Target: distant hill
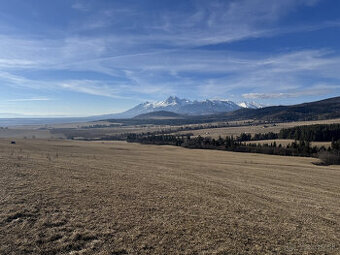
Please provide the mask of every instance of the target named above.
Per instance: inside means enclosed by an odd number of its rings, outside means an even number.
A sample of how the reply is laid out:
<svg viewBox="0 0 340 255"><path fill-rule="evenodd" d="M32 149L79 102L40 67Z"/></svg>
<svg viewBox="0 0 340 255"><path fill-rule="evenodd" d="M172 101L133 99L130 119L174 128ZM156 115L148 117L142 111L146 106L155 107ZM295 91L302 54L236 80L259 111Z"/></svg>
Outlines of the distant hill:
<svg viewBox="0 0 340 255"><path fill-rule="evenodd" d="M166 111L155 111L157 112L152 112L144 114L137 115L134 119L170 119L183 119L185 116L172 112Z"/></svg>
<svg viewBox="0 0 340 255"><path fill-rule="evenodd" d="M300 104L288 106L274 106L257 109L242 109L229 113L222 114L219 116L214 116L217 118L240 119L254 119L274 121L295 121L312 120L327 119L336 118L340 118L340 97L331 98L319 101Z"/></svg>

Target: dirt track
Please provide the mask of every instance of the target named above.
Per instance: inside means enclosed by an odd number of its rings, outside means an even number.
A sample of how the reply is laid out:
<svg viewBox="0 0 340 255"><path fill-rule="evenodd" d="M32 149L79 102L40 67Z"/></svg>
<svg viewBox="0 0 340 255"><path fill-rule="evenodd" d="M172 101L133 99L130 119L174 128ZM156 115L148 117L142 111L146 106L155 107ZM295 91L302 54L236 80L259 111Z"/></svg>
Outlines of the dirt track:
<svg viewBox="0 0 340 255"><path fill-rule="evenodd" d="M317 159L288 157L203 150L192 150L166 146L154 146L114 142L106 143L38 140L19 140L16 145L11 145L9 140L0 140L0 254L216 254L340 254L340 166L318 166L311 164Z"/></svg>

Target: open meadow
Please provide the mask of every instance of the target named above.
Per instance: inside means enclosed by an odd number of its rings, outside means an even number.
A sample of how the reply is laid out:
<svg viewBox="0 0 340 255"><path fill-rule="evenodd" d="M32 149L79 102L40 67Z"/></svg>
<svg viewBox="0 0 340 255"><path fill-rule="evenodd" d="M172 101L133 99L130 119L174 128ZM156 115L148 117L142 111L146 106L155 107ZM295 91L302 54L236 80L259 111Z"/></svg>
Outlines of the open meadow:
<svg viewBox="0 0 340 255"><path fill-rule="evenodd" d="M281 129L307 125L324 124L336 124L340 123L340 119L331 119L327 120L303 121L286 122L267 124L256 124L249 126L242 126L215 128L211 128L189 131L195 136L199 136L206 137L208 136L213 138L217 138L220 136L224 137L227 136L238 136L243 133L247 133L253 135L257 133L267 133L271 132L275 133L279 133ZM177 132L180 134L186 132Z"/></svg>
<svg viewBox="0 0 340 255"><path fill-rule="evenodd" d="M0 139L0 254L103 254L107 255L122 254L340 254L340 166L316 166L317 158L273 156L269 155L206 150L192 150L178 147L134 144L122 142L95 142L29 139L16 140L16 144L12 144L10 139Z"/></svg>
<svg viewBox="0 0 340 255"><path fill-rule="evenodd" d="M119 123L114 123L103 121L76 123L53 124L43 125L28 125L4 127L0 127L0 138L19 138L64 139L72 137L76 139L100 139L107 136L118 136L129 133L142 133L163 131L169 134L186 134L190 133L194 136L210 137L215 138L229 136L237 136L243 133L248 133L253 135L257 133L269 133L267 132L279 133L281 129L294 127L298 126L320 124L333 124L340 123L340 118L337 119L287 122L266 124L257 122L252 120L221 122L204 123L198 124L176 125L167 125L143 124L119 125ZM210 125L216 126L221 125L225 125L228 123L229 127L219 127L209 128ZM178 129L187 129L179 131ZM253 122L253 124L248 123Z"/></svg>

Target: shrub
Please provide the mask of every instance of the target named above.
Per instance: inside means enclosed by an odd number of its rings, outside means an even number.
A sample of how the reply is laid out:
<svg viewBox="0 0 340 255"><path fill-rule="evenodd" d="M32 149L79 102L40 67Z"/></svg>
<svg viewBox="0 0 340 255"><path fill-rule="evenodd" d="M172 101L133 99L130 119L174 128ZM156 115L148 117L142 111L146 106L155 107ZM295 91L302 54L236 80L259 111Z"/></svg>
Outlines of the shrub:
<svg viewBox="0 0 340 255"><path fill-rule="evenodd" d="M322 162L323 164L328 165L335 165L335 164L339 165L340 163L340 151L321 151L318 153L318 157Z"/></svg>

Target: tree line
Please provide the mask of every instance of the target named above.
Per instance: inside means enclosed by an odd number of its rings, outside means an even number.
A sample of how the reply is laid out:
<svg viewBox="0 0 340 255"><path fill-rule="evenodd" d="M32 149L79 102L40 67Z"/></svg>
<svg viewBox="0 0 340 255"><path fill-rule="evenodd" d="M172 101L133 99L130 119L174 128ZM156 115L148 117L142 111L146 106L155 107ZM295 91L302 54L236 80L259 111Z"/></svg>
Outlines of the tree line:
<svg viewBox="0 0 340 255"><path fill-rule="evenodd" d="M315 124L317 125L298 126L290 128L282 129L280 131L278 135L278 138L285 139L290 139L310 141L330 141L334 140L336 141L340 139L340 124Z"/></svg>
<svg viewBox="0 0 340 255"><path fill-rule="evenodd" d="M302 141L336 141L340 139L340 124L315 124L317 125L295 126L297 127L287 128L281 129L279 133L267 132L269 133L258 133L253 135L249 134L243 133L237 138L240 141L252 141L261 140L284 139L290 139Z"/></svg>
<svg viewBox="0 0 340 255"><path fill-rule="evenodd" d="M171 145L195 149L211 149L241 152L247 152L289 156L296 156L319 157L324 164L340 164L340 124L329 124L325 125L321 125L299 126L280 130L279 134L271 132L262 134L260 133L254 135L243 133L236 137L232 136L220 137L217 139L209 137L192 137L192 134L181 135L167 134L155 134L151 133L145 134L127 134L126 138L127 142L136 142L146 144ZM293 142L284 147L280 143L279 145L274 141L270 143L246 143L249 141L278 139L276 138L287 139L294 139ZM332 141L331 146L327 148L323 146L319 147L315 146L311 146L311 141Z"/></svg>
<svg viewBox="0 0 340 255"><path fill-rule="evenodd" d="M232 151L239 152L247 152L291 156L315 156L322 151L335 152L339 151L340 145L340 140L336 141L333 141L331 147L327 148L323 147L311 146L310 141L301 140L293 142L284 147L281 144L277 145L276 141L264 144L257 143L259 144L253 143L251 144L240 141L239 137L227 136L224 138L220 137L217 139L209 137L192 137L189 135L148 135L146 136L142 134L131 134L127 136L127 142L136 142L144 144L171 145L180 146L193 149L211 149Z"/></svg>
<svg viewBox="0 0 340 255"><path fill-rule="evenodd" d="M195 149L211 149L241 152L247 152L289 156L297 156L318 157L326 164L340 164L340 124L329 124L327 125L322 125L300 126L292 128L283 129L277 134L272 132L266 133L251 134L243 133L238 136L227 136L224 138L220 137L217 139L209 137L192 137L192 134L179 135L169 134L157 134L153 133L141 134L127 134L126 139L129 142L136 142L146 144L171 145ZM265 140L273 140L278 138L285 139L294 139L294 141L286 146L279 145L274 141L270 143L247 143L248 141ZM323 146L319 147L315 146L311 146L311 141L332 141L331 146L327 148Z"/></svg>

